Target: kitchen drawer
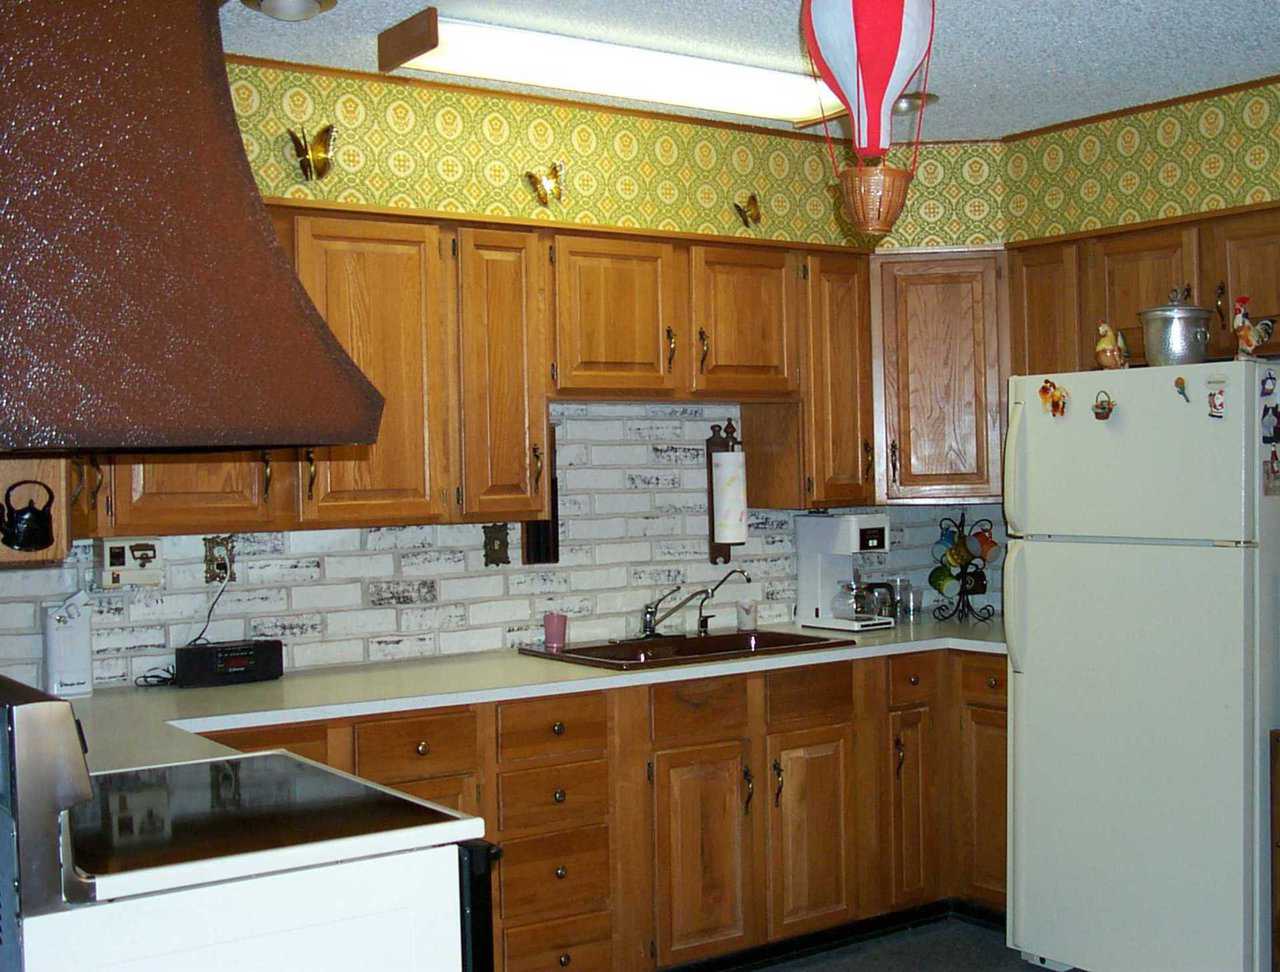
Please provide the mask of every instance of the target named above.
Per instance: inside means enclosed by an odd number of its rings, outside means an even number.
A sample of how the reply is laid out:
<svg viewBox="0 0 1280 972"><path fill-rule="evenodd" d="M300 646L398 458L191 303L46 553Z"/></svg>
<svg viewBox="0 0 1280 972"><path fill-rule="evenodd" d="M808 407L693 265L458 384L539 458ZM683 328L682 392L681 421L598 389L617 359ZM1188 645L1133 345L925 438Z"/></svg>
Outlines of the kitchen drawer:
<svg viewBox="0 0 1280 972"><path fill-rule="evenodd" d="M962 699L966 702L1003 707L1007 706L1007 659L1001 655L961 654L960 659L960 682Z"/></svg>
<svg viewBox="0 0 1280 972"><path fill-rule="evenodd" d="M470 774L464 774L395 784L393 788L414 796L466 814L479 815L480 807L477 778Z"/></svg>
<svg viewBox="0 0 1280 972"><path fill-rule="evenodd" d="M522 830L541 827L560 829L604 821L608 811L608 762L600 760L501 773L499 777L499 829L505 831Z"/></svg>
<svg viewBox="0 0 1280 972"><path fill-rule="evenodd" d="M743 677L723 677L668 683L651 688L652 731L654 740L683 744L695 741L729 739L748 733L747 681Z"/></svg>
<svg viewBox="0 0 1280 972"><path fill-rule="evenodd" d="M478 764L476 716L470 711L382 721L358 724L355 729L356 774L376 782L391 783L476 771Z"/></svg>
<svg viewBox="0 0 1280 972"><path fill-rule="evenodd" d="M852 662L836 663L768 672L765 677L767 718L770 728L784 725L797 727L831 725L851 721L853 717L852 676Z"/></svg>
<svg viewBox="0 0 1280 972"><path fill-rule="evenodd" d="M911 705L931 700L936 697L940 688L941 672L940 660L941 654L937 652L924 652L890 657L889 663L889 706Z"/></svg>
<svg viewBox="0 0 1280 972"><path fill-rule="evenodd" d="M612 972L612 961L610 916L606 913L505 930L502 938L506 972L541 972L569 968L576 972Z"/></svg>
<svg viewBox="0 0 1280 972"><path fill-rule="evenodd" d="M498 744L499 760L504 763L533 759L569 758L580 759L595 755L603 755L606 747L606 702L602 692L582 695L560 696L503 703L497 706Z"/></svg>
<svg viewBox="0 0 1280 972"><path fill-rule="evenodd" d="M499 874L502 916L505 920L562 917L605 910L608 904L609 890L609 836L607 827L600 826L504 842Z"/></svg>

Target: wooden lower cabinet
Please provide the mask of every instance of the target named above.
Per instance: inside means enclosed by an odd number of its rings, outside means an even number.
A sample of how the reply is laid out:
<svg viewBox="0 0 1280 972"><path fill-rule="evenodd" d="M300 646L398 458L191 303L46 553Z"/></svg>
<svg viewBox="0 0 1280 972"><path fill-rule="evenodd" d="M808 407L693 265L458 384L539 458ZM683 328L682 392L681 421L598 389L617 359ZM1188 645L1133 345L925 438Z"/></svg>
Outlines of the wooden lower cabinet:
<svg viewBox="0 0 1280 972"><path fill-rule="evenodd" d="M1004 910L1006 893L1007 785L1007 712L978 705L966 704L961 707L961 794L964 813L957 823L961 868L961 896Z"/></svg>
<svg viewBox="0 0 1280 972"><path fill-rule="evenodd" d="M609 914L595 914L586 916L525 926L505 932L500 953L506 972L548 972L555 969L571 969L575 972L610 972L614 968Z"/></svg>
<svg viewBox="0 0 1280 972"><path fill-rule="evenodd" d="M657 960L660 967L726 954L754 945L752 913L756 896L752 881L752 815L765 798L748 765L748 747L741 739L654 754L655 779Z"/></svg>
<svg viewBox="0 0 1280 972"><path fill-rule="evenodd" d="M774 941L845 923L852 918L856 901L853 829L853 728L847 724L770 735L767 748L769 765L768 892L768 937Z"/></svg>
<svg viewBox="0 0 1280 972"><path fill-rule="evenodd" d="M930 706L924 705L893 712L890 718L891 776L891 903L896 908L904 908L934 900L938 895L939 871L936 786Z"/></svg>
<svg viewBox="0 0 1280 972"><path fill-rule="evenodd" d="M474 774L457 775L395 784L394 788L414 796L466 814L475 815L481 814L480 787L478 776Z"/></svg>

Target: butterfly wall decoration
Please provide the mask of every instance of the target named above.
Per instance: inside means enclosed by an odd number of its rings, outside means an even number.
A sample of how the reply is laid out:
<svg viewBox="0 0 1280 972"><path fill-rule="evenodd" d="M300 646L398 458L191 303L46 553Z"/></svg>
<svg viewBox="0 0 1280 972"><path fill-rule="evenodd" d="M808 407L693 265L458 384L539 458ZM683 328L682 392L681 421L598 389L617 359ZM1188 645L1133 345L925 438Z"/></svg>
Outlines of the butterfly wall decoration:
<svg viewBox="0 0 1280 972"><path fill-rule="evenodd" d="M330 124L321 129L309 140L304 126L300 136L290 129L288 130L303 177L304 181L321 180L328 174L330 168L335 128Z"/></svg>
<svg viewBox="0 0 1280 972"><path fill-rule="evenodd" d="M562 178L565 166L563 162L554 162L549 166L545 175L541 175L532 171L525 172L526 178L532 189L540 205L547 207L552 198L558 201L562 200Z"/></svg>
<svg viewBox="0 0 1280 972"><path fill-rule="evenodd" d="M761 212L757 195L753 193L748 196L744 204L733 202L733 208L745 228L749 228L753 225L759 225L761 221Z"/></svg>

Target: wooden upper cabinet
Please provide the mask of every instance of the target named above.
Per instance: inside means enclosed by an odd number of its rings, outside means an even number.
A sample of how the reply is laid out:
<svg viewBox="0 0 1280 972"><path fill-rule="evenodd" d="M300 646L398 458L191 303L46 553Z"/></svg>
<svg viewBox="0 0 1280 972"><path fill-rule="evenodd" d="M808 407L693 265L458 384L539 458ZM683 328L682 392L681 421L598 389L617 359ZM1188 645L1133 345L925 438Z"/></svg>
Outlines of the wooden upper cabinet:
<svg viewBox="0 0 1280 972"><path fill-rule="evenodd" d="M807 367L805 377L807 488L809 506L856 505L873 502L875 489L874 472L872 371L871 362L869 265L868 257L812 254L808 258Z"/></svg>
<svg viewBox="0 0 1280 972"><path fill-rule="evenodd" d="M1172 290L1190 283L1193 289L1192 303L1200 303L1198 263L1198 231L1196 227L1172 226L1109 236L1089 241L1085 246L1084 297L1085 312L1081 328L1081 356L1092 367L1097 323L1104 320L1124 335L1134 364L1145 364L1143 331L1137 315L1142 309L1167 304Z"/></svg>
<svg viewBox="0 0 1280 972"><path fill-rule="evenodd" d="M1015 249L1009 253L1009 304L1011 369L1013 374L1022 375L1076 371L1094 367L1092 353L1085 357L1084 349L1094 332L1094 326L1081 321L1080 282L1080 246L1076 243L1059 243Z"/></svg>
<svg viewBox="0 0 1280 972"><path fill-rule="evenodd" d="M464 513L482 518L525 519L545 516L550 470L547 449L547 393L549 369L548 301L550 266L546 240L533 232L463 229L459 231L460 255L461 387Z"/></svg>
<svg viewBox="0 0 1280 972"><path fill-rule="evenodd" d="M1201 230L1201 274L1200 303L1208 307L1220 306L1220 312L1210 318L1210 351L1213 356L1230 357L1236 353L1237 344L1232 325L1235 298L1242 295L1250 297L1249 310L1251 318L1280 317L1280 222L1280 208L1218 218L1204 224ZM1271 340L1256 352L1263 355L1280 354L1280 327Z"/></svg>
<svg viewBox="0 0 1280 972"><path fill-rule="evenodd" d="M293 450L202 454L163 454L115 457L112 467L112 533L119 535L156 533L248 531L289 526L296 518L296 468Z"/></svg>
<svg viewBox="0 0 1280 972"><path fill-rule="evenodd" d="M434 521L445 515L452 492L450 391L455 383L456 344L454 327L446 326L447 287L438 228L418 223L301 217L296 220L298 274L309 295L345 350L386 399L377 442L371 446L316 449L300 465L301 520L313 523L381 524Z"/></svg>
<svg viewBox="0 0 1280 972"><path fill-rule="evenodd" d="M692 246L690 250L692 309L692 343L690 361L693 391L700 393L756 395L787 394L798 390L799 315L802 303L800 295L800 256L789 252L741 247Z"/></svg>
<svg viewBox="0 0 1280 972"><path fill-rule="evenodd" d="M762 792L749 793L745 742L733 741L654 754L655 774L657 965L663 967L738 951L754 944L752 910L754 905L752 815L767 796ZM758 792L762 784L751 783Z"/></svg>
<svg viewBox="0 0 1280 972"><path fill-rule="evenodd" d="M555 237L556 287L555 362L559 392L618 392L670 393L676 391L681 364L689 359L687 320L678 320L676 251L671 244L634 240L563 235Z"/></svg>
<svg viewBox="0 0 1280 972"><path fill-rule="evenodd" d="M884 435L875 445L887 500L994 496L1000 494L1000 439L1003 374L1000 344L1001 299L998 291L999 259L996 255L967 255L963 257L883 260L879 267L879 299L883 386Z"/></svg>

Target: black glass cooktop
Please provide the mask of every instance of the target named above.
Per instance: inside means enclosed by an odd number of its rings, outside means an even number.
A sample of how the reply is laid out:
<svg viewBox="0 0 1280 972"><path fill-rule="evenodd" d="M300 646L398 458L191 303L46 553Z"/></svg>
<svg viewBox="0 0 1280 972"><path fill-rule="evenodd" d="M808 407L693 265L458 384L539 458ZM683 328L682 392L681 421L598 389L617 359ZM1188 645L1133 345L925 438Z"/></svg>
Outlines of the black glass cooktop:
<svg viewBox="0 0 1280 972"><path fill-rule="evenodd" d="M110 874L409 828L455 819L446 814L282 754L259 754L238 758L92 776L93 797L70 812L75 864L90 874Z"/></svg>

